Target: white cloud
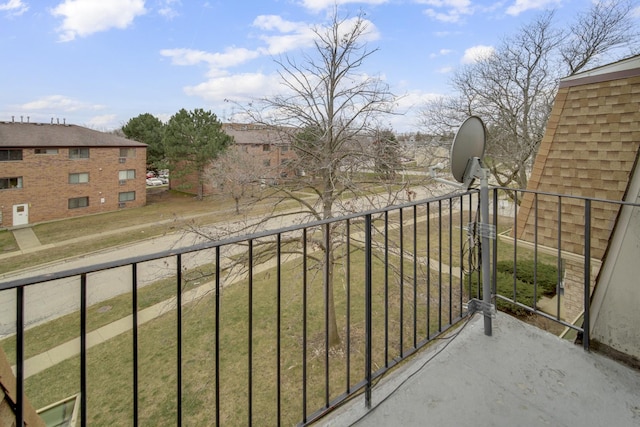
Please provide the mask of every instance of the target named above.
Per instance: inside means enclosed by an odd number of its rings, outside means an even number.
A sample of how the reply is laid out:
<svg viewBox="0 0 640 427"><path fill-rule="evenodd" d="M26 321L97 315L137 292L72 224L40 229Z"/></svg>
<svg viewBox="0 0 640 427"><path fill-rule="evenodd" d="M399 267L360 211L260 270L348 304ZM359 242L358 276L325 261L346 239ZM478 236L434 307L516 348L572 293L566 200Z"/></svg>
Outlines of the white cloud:
<svg viewBox="0 0 640 427"><path fill-rule="evenodd" d="M432 6L424 11L424 13L433 19L443 22L452 23L459 22L463 16L473 14L473 9L470 0L421 0L416 3Z"/></svg>
<svg viewBox="0 0 640 427"><path fill-rule="evenodd" d="M159 8L158 13L168 19L171 19L179 15L179 12L177 11L175 6L181 5L181 0L162 0Z"/></svg>
<svg viewBox="0 0 640 427"><path fill-rule="evenodd" d="M286 21L277 16L270 15L268 16L260 16L254 20L253 25L259 29L276 33L275 35L265 34L259 37L267 46L263 52L273 55L281 54L297 48L303 48L312 45L314 34L310 25L300 22L296 22Z"/></svg>
<svg viewBox="0 0 640 427"><path fill-rule="evenodd" d="M334 7L336 5L354 3L366 4L375 5L383 4L388 2L388 0L302 0L302 6L312 11L319 11Z"/></svg>
<svg viewBox="0 0 640 427"><path fill-rule="evenodd" d="M437 52L432 53L428 56L433 59L442 56L447 56L453 53L453 50L449 49L441 49Z"/></svg>
<svg viewBox="0 0 640 427"><path fill-rule="evenodd" d="M26 111L45 110L53 111L54 113L63 112L72 112L82 110L99 110L105 107L104 106L95 104L90 104L60 95L51 95L20 105L19 108Z"/></svg>
<svg viewBox="0 0 640 427"><path fill-rule="evenodd" d="M211 102L220 102L226 98L235 102L252 100L258 97L269 96L282 91L281 81L278 74L261 71L232 74L228 71L229 68L238 66L262 56L285 54L290 51L304 49L312 46L315 37L314 26L304 22L288 21L277 15L262 15L253 20L253 27L261 32L257 37L264 45L252 50L240 47L229 47L223 52L215 53L190 49L165 49L160 52L163 56L170 58L175 65L190 65L205 64L209 66L204 82L183 88L186 94L204 99ZM373 40L379 37L379 32L373 24L367 20L368 31L359 41ZM353 28L356 18L344 20L342 30L346 32Z"/></svg>
<svg viewBox="0 0 640 427"><path fill-rule="evenodd" d="M312 46L316 36L313 30L314 26L308 24L303 22L294 22L283 20L281 17L272 15L266 15L257 17L254 21L253 25L262 30L278 32L280 34L272 35L264 35L259 38L267 44L266 52L271 55L278 55L292 50L304 48ZM366 33L361 37L360 41L365 42L369 42L377 39L381 36L375 25L370 21L364 19L364 24L367 29ZM347 32L351 30L359 18L353 17L345 20L341 23L343 32Z"/></svg>
<svg viewBox="0 0 640 427"><path fill-rule="evenodd" d="M251 100L260 95L273 94L280 83L279 76L275 75L268 75L261 73L245 73L215 77L195 86L189 86L184 89L187 95L200 97L206 100L219 102L224 99L228 99L235 102Z"/></svg>
<svg viewBox="0 0 640 427"><path fill-rule="evenodd" d="M531 10L538 10L545 9L553 5L560 4L561 0L516 0L515 3L507 8L506 13L510 15L516 16L526 11Z"/></svg>
<svg viewBox="0 0 640 427"><path fill-rule="evenodd" d="M16 16L22 15L24 13L29 9L29 6L20 0L10 0L5 3L0 3L0 11L9 13L9 15Z"/></svg>
<svg viewBox="0 0 640 427"><path fill-rule="evenodd" d="M91 117L86 124L87 127L94 129L110 130L115 128L120 127L117 123L117 116L114 114L105 114L107 115L102 115Z"/></svg>
<svg viewBox="0 0 640 427"><path fill-rule="evenodd" d="M426 103L442 96L441 94L429 93L413 90L396 99L395 111L399 114L392 115L388 118L390 127L396 131L401 132L414 131L419 125L419 120L417 114L422 106Z"/></svg>
<svg viewBox="0 0 640 427"><path fill-rule="evenodd" d="M478 45L470 48L466 49L462 59L460 60L464 64L471 64L476 62L487 58L491 56L495 53L495 49L491 46L482 45Z"/></svg>
<svg viewBox="0 0 640 427"><path fill-rule="evenodd" d="M232 67L243 63L260 56L260 52L250 50L243 48L228 48L224 53L211 53L199 50L181 48L179 49L164 49L160 51L160 55L171 58L173 64L185 66L190 65L196 65L200 63L205 63L216 69Z"/></svg>
<svg viewBox="0 0 640 427"><path fill-rule="evenodd" d="M124 29L131 25L135 18L146 13L143 0L66 0L51 10L52 15L64 17L63 24L57 29L60 33L59 40L64 42L73 40L77 37L84 37L100 31L105 31L113 28Z"/></svg>
<svg viewBox="0 0 640 427"><path fill-rule="evenodd" d="M437 69L437 71L440 74L448 74L454 71L454 68L450 66L447 66Z"/></svg>

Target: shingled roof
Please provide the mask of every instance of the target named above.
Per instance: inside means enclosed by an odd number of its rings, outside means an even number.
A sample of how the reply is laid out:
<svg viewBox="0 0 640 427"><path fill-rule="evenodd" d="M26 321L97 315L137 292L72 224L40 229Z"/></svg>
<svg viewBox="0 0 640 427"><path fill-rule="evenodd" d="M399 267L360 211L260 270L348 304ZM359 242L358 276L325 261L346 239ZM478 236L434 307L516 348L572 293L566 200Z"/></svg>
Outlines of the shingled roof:
<svg viewBox="0 0 640 427"><path fill-rule="evenodd" d="M619 201L623 199L637 164L640 147L640 55L562 79L549 121L535 161L528 189L538 191ZM558 223L558 198L539 196L537 202L530 192L524 197L518 215L517 238L528 241L534 241L534 210L537 203L538 215L538 242L542 245L556 248L558 240L562 240L563 250L579 255L583 254L584 205L580 200L562 199L562 224ZM617 205L595 202L592 208L592 257L601 259L605 253L618 213ZM562 234L559 239L558 232L561 228Z"/></svg>
<svg viewBox="0 0 640 427"><path fill-rule="evenodd" d="M106 133L75 125L14 122L0 122L0 147L11 148L63 147L146 147L146 144L138 142L112 134Z"/></svg>
<svg viewBox="0 0 640 427"><path fill-rule="evenodd" d="M255 145L268 144L284 144L288 143L286 136L286 131L276 128L258 124L224 123L222 128L226 133L234 138L235 143L240 145L245 144Z"/></svg>

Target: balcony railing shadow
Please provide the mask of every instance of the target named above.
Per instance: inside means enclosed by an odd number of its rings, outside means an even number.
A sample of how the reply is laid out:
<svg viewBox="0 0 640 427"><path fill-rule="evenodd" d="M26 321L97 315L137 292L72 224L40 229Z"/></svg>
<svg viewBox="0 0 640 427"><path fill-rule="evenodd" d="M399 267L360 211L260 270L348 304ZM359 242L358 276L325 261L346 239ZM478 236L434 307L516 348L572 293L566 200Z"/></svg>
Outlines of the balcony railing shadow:
<svg viewBox="0 0 640 427"><path fill-rule="evenodd" d="M604 238L591 222L594 205L618 208L622 203L497 188L491 190L491 225L500 237L491 241L491 248L480 248L477 191L471 191L305 224L240 236L63 272L1 282L0 291L15 298L15 312L10 315L15 332L3 345L15 367L17 397L26 394L37 408L79 393L81 425L244 425L312 424L347 402L361 398L369 407L375 385L395 368L470 318L469 300L483 300L479 256L491 257L492 302L525 320L534 316L554 331L573 331L581 340L585 349L589 349L589 300L601 248L591 240ZM56 306L77 305L78 310L58 318ZM36 327L25 328L41 312L52 313ZM16 403L17 424L22 423L22 399Z"/></svg>

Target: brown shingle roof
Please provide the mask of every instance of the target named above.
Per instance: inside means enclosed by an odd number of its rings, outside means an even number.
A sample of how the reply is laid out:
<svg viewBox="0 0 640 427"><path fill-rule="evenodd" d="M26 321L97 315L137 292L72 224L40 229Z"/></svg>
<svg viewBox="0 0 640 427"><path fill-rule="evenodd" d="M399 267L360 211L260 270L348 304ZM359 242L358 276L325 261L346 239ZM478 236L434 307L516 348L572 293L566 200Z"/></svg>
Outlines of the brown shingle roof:
<svg viewBox="0 0 640 427"><path fill-rule="evenodd" d="M0 122L0 147L24 148L43 147L146 147L146 144L127 139L116 135L97 131L80 126L36 123Z"/></svg>
<svg viewBox="0 0 640 427"><path fill-rule="evenodd" d="M547 129L536 158L528 189L546 192L613 200L622 200L627 189L640 148L640 55L622 63L612 64L612 68L602 67L595 72L588 72L563 80L556 98ZM544 246L557 247L559 238L562 242L562 249L577 254L583 254L585 204L580 200L562 199L562 236L558 236L558 199L553 197L539 196L537 203L538 215L538 242ZM592 256L599 259L604 255L618 212L618 205L595 202L592 207ZM536 203L532 194L526 194L523 200L518 215L517 237L527 241L534 241L534 212ZM620 64L628 66L622 73L619 69Z"/></svg>
<svg viewBox="0 0 640 427"><path fill-rule="evenodd" d="M224 123L223 126L223 130L229 135L233 137L236 144L251 144L255 145L268 144L285 144L289 142L286 139L286 132L281 131L276 128L255 124Z"/></svg>

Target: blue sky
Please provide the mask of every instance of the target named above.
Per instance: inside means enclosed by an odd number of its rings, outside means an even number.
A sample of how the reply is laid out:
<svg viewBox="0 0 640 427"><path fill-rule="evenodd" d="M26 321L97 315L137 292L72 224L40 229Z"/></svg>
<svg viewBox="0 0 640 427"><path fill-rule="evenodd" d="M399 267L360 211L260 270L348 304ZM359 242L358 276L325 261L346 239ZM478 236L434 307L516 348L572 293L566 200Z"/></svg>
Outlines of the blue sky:
<svg viewBox="0 0 640 427"><path fill-rule="evenodd" d="M116 129L138 114L150 113L165 121L180 109L204 108L213 111L222 121L237 112L233 102L241 103L280 90L274 60L283 54L297 59L310 43L310 28L325 22L336 1L332 0L37 0L0 0L0 51L3 55L0 70L0 121L19 120L48 123L52 119L102 130ZM388 124L397 131L416 131L416 111L422 103L432 97L450 92L448 81L456 68L499 43L501 38L514 32L544 9L556 8L558 23L566 22L578 11L587 9L591 0L367 0L358 1L338 0L339 9L353 17L362 9L369 24L368 47L380 49L366 64L363 71L383 78L395 94L403 96L397 107L405 114L391 118ZM640 9L638 5L633 16L640 21Z"/></svg>

